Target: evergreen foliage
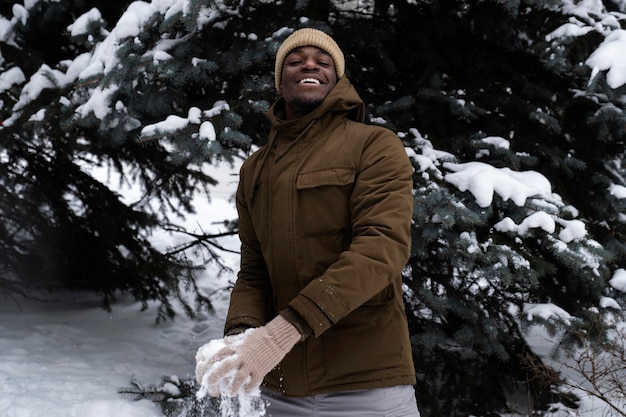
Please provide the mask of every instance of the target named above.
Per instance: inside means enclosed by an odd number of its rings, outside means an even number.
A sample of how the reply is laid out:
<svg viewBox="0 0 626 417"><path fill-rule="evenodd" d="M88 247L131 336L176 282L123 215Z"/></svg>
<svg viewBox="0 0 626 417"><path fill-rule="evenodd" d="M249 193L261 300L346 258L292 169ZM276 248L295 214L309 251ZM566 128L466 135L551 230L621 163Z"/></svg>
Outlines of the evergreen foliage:
<svg viewBox="0 0 626 417"><path fill-rule="evenodd" d="M404 273L406 301L418 378L417 395L422 415L447 417L507 413L529 414L559 404L575 408L575 399L539 379L536 356L526 342L524 331L538 324L563 337L563 345L579 343L581 334L602 344L610 325L598 326L605 316L619 313L607 299L624 304L624 294L608 284L614 272L626 266L625 200L619 191L625 186L626 84L606 68L594 68L594 54L603 43L618 41L626 26L626 6L623 1L574 2L570 0L447 0L435 1L379 0L367 2L287 0L279 3L263 1L174 0L146 2L40 1L0 6L0 157L0 289L30 295L36 290L66 287L101 292L105 307L122 291L145 303L155 299L162 304L162 319L173 315L172 299L181 302L189 316L211 304L195 285L194 273L220 257L216 237L183 228L176 220L193 212L192 197L199 192L209 197L214 180L202 170L206 164L243 158L264 141L269 127L262 115L274 99L273 55L290 30L308 25L331 32L346 54L347 73L368 106L370 122L390 127L403 139L415 167L415 200L412 254ZM541 176L549 186L521 202L514 187L478 196L471 184L460 184L455 173L471 169L477 185L504 174L528 186ZM113 178L138 186L142 196L132 203L123 200L92 173L105 168ZM156 248L149 237L158 230L172 233L184 242L165 249ZM546 317L532 313L529 306L556 304L565 314ZM188 389L183 397L192 402L193 382L179 382ZM186 415L208 415L206 409L188 410ZM192 261L191 250L200 250L202 262ZM513 402L522 392L528 403ZM197 303L185 300L190 289ZM567 232L582 229L586 233L572 236ZM152 392L139 387L136 396ZM154 400L167 404L166 395Z"/></svg>
<svg viewBox="0 0 626 417"><path fill-rule="evenodd" d="M138 381L132 380L130 386L120 389L119 392L122 396L134 400L138 400L147 399L160 405L165 417L180 417L184 416L205 417L218 417L222 416L220 399L210 397L198 400L195 395L198 387L192 381L182 381L176 377L163 377L159 384L153 384L145 386Z"/></svg>

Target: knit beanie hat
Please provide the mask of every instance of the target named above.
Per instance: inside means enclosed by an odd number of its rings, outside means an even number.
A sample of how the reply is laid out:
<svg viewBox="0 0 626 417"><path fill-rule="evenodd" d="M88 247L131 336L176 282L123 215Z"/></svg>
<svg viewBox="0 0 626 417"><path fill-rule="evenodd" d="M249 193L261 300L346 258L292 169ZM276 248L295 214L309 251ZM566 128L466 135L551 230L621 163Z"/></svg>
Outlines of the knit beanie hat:
<svg viewBox="0 0 626 417"><path fill-rule="evenodd" d="M336 74L338 79L344 75L345 69L345 62L343 53L335 41L329 35L322 31L311 28L304 28L294 32L286 38L278 50L275 63L275 81L276 89L279 89L281 81L282 70L285 58L291 51L299 47L310 46L314 46L323 50L331 56L334 62Z"/></svg>

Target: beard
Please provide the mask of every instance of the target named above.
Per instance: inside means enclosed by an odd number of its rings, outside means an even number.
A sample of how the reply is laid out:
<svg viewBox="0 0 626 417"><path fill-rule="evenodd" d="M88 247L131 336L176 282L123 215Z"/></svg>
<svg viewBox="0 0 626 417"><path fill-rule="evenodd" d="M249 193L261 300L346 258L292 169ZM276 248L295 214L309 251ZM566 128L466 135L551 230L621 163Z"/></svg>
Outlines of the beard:
<svg viewBox="0 0 626 417"><path fill-rule="evenodd" d="M295 111L301 114L307 114L314 110L321 105L325 98L319 98L306 100L301 98L294 98L289 104Z"/></svg>

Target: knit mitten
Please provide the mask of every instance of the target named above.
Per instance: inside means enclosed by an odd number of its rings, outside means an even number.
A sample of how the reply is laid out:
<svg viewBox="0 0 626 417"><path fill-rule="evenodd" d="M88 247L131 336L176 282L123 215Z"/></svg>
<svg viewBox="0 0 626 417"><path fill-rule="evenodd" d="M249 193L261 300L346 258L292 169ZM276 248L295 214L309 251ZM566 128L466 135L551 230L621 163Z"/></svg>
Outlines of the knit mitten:
<svg viewBox="0 0 626 417"><path fill-rule="evenodd" d="M245 394L249 394L255 389L259 387L265 375L275 367L284 357L302 338L297 328L279 315L264 326L247 330L241 334L233 336L228 336L222 339L223 345L220 349L215 350L215 343L210 343L201 347L196 355L196 379L206 390L210 396L216 397L221 395L236 396L240 391Z"/></svg>

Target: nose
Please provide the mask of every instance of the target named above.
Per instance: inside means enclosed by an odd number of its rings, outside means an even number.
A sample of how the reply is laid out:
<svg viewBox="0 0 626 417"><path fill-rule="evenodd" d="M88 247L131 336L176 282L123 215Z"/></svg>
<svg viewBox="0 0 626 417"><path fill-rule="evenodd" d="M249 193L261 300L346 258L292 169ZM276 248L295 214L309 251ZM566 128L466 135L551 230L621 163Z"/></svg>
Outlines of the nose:
<svg viewBox="0 0 626 417"><path fill-rule="evenodd" d="M308 70L313 70L318 68L317 59L316 61L313 57L309 57L304 60L303 67Z"/></svg>

